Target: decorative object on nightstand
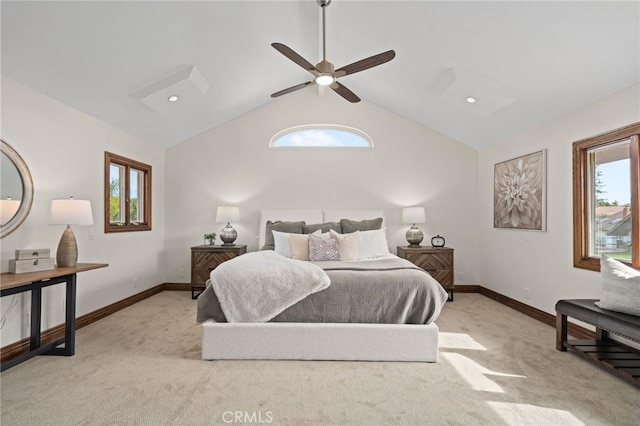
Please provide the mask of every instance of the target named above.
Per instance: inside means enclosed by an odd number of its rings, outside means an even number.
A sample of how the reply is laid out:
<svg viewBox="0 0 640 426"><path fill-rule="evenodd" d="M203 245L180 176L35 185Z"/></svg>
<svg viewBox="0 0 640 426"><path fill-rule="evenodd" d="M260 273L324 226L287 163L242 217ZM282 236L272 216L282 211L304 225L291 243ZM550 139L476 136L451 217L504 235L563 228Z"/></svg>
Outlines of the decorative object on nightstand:
<svg viewBox="0 0 640 426"><path fill-rule="evenodd" d="M421 247L417 248L402 246L397 246L397 253L398 257L404 258L426 271L435 279L439 282L449 295L449 301L453 301L454 287L454 249L445 247L431 248L433 247Z"/></svg>
<svg viewBox="0 0 640 426"><path fill-rule="evenodd" d="M56 260L57 267L75 267L77 263L78 253L76 239L70 225L92 225L93 223L91 204L89 200L78 200L71 197L67 199L56 199L51 201L50 218L50 225L65 225L67 226L60 240L57 251Z"/></svg>
<svg viewBox="0 0 640 426"><path fill-rule="evenodd" d="M409 247L420 247L420 243L423 240L424 236L421 230L415 225L418 223L425 223L426 219L424 207L407 207L402 209L402 222L405 224L412 224L411 228L407 231L406 236L407 242L409 242Z"/></svg>
<svg viewBox="0 0 640 426"><path fill-rule="evenodd" d="M443 236L437 235L431 238L431 243L432 247L437 248L441 248L445 246L445 240Z"/></svg>
<svg viewBox="0 0 640 426"><path fill-rule="evenodd" d="M233 244L237 237L237 233L230 224L231 220L235 222L239 220L239 208L231 206L217 206L216 222L227 222L226 226L220 231L220 238L223 242L223 246L228 246Z"/></svg>
<svg viewBox="0 0 640 426"><path fill-rule="evenodd" d="M199 294L205 289L205 283L210 277L211 271L224 262L247 252L247 245L223 245L219 246L203 245L199 246L191 247L191 285L192 299L196 299Z"/></svg>
<svg viewBox="0 0 640 426"><path fill-rule="evenodd" d="M206 245L215 245L215 240L217 236L217 234L215 233L205 233L203 236L205 246Z"/></svg>

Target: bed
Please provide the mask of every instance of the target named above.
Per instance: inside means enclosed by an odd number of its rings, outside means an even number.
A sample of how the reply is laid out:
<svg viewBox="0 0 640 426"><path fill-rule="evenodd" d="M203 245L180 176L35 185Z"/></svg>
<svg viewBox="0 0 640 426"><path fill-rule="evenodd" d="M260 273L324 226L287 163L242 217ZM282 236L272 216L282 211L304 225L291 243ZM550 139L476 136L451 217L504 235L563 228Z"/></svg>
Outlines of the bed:
<svg viewBox="0 0 640 426"><path fill-rule="evenodd" d="M423 270L391 253L367 260L294 262L310 264L310 268L319 267L330 278L330 285L320 286L289 306L267 317L267 321L246 319L241 316L234 318L220 287L216 287L225 304L227 315L223 312L213 285L208 285L198 299L197 320L203 328L202 358L206 360L223 359L290 359L315 360L413 361L438 362L438 328L435 321L448 297L443 288ZM259 231L259 247L264 247L266 240L267 221L303 221L307 224L338 222L342 219L357 221L374 218L384 218L384 212L377 210L308 210L261 210ZM237 258L238 264L225 263L228 267L245 268L257 259L266 256L269 261L285 259L271 252L250 254ZM253 286L260 279L251 279ZM228 323L226 316L233 317ZM239 263L243 257L244 265Z"/></svg>

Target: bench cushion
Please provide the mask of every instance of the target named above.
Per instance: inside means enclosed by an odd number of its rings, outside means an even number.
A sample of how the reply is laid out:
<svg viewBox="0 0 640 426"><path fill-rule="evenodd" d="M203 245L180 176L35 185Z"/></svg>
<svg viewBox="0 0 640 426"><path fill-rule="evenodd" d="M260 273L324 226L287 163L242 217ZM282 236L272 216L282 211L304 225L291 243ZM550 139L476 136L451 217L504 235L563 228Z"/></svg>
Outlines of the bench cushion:
<svg viewBox="0 0 640 426"><path fill-rule="evenodd" d="M640 316L631 315L609 310L603 309L595 305L596 299L571 299L558 301L556 305L556 312L560 313L572 318L583 321L606 330L611 331L640 342Z"/></svg>

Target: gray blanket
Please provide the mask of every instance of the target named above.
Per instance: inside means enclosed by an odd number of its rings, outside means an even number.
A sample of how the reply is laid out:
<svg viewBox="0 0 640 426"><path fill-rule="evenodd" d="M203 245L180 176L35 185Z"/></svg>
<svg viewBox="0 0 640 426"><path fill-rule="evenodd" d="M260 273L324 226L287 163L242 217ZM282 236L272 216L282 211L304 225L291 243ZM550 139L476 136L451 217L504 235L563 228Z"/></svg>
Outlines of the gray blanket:
<svg viewBox="0 0 640 426"><path fill-rule="evenodd" d="M282 312L271 320L275 322L318 322L343 323L428 324L437 318L447 299L447 294L440 284L426 272L405 259L396 258L354 262L312 262L325 270L331 280L331 284L328 288L310 295ZM197 322L209 321L227 322L212 286L208 285L197 301ZM248 283L247 285L255 286L259 292L259 283Z"/></svg>

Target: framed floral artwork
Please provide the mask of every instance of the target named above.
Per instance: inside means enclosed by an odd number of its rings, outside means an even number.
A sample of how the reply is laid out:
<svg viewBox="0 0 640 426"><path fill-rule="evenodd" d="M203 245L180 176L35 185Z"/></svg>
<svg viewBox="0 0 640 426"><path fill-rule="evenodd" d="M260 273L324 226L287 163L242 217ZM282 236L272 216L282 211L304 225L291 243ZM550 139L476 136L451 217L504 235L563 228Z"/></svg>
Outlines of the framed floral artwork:
<svg viewBox="0 0 640 426"><path fill-rule="evenodd" d="M542 150L496 164L494 168L494 227L543 231L546 231L546 150Z"/></svg>

